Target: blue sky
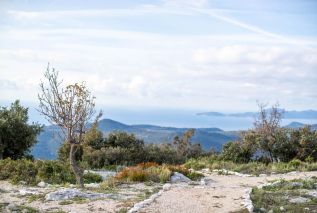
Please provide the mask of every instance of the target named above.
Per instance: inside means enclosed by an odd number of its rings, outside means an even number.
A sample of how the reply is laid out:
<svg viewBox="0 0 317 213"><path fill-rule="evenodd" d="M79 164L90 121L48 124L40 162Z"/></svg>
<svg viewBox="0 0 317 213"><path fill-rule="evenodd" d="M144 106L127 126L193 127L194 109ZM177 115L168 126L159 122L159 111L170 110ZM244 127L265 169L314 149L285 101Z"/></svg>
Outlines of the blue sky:
<svg viewBox="0 0 317 213"><path fill-rule="evenodd" d="M152 108L227 111L248 111L256 109L256 100L273 103L278 101L282 107L295 110L310 109L317 109L317 1L311 0L241 0L237 1L211 0L175 0L137 1L123 0L116 1L40 0L1 0L0 8L0 102L6 103L19 99L31 105L37 105L38 86L48 62L59 71L66 84L85 81L96 97L98 106L147 109Z"/></svg>

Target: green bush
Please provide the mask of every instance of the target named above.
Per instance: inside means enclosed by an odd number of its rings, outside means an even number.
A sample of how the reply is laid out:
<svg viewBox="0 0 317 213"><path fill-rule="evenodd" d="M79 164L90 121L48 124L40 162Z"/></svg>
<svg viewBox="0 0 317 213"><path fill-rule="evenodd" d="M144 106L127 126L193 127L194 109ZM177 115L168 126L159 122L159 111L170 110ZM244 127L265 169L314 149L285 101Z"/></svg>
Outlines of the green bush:
<svg viewBox="0 0 317 213"><path fill-rule="evenodd" d="M24 181L28 184L33 185L41 181L51 184L59 184L70 183L75 184L76 182L75 176L72 171L69 165L59 161L44 161L40 160L36 161L32 161L24 159L18 160L12 160L8 158L4 160L0 160L0 180L4 180L8 179L14 183L18 183L20 181ZM87 183L98 182L102 182L102 179L100 175L91 173L86 173L88 174L84 174L84 182Z"/></svg>
<svg viewBox="0 0 317 213"><path fill-rule="evenodd" d="M289 165L294 167L295 168L299 168L300 164L301 166L301 161L297 159L293 159L295 160L291 160L289 163Z"/></svg>
<svg viewBox="0 0 317 213"><path fill-rule="evenodd" d="M189 170L182 166L164 165L159 165L155 163L142 163L132 167L127 167L120 172L115 176L116 181L133 182L142 182L147 181L160 182L164 183L168 181L173 172L179 172L184 174L185 175L189 174Z"/></svg>
<svg viewBox="0 0 317 213"><path fill-rule="evenodd" d="M99 175L94 173L88 172L89 173L85 173L83 176L84 180L84 183L99 183L103 181L102 177Z"/></svg>
<svg viewBox="0 0 317 213"><path fill-rule="evenodd" d="M69 165L59 161L36 161L36 163L38 170L37 181L43 181L52 184L72 183L76 183L75 175L73 173Z"/></svg>
<svg viewBox="0 0 317 213"><path fill-rule="evenodd" d="M203 176L204 178L204 175L200 173L195 172L191 172L187 174L187 177L194 181L200 180Z"/></svg>
<svg viewBox="0 0 317 213"><path fill-rule="evenodd" d="M10 179L13 183L17 183L20 181L24 181L28 184L34 184L36 183L37 169L33 162L29 160L23 159L16 160L12 160L9 158L0 161L0 178L1 180Z"/></svg>

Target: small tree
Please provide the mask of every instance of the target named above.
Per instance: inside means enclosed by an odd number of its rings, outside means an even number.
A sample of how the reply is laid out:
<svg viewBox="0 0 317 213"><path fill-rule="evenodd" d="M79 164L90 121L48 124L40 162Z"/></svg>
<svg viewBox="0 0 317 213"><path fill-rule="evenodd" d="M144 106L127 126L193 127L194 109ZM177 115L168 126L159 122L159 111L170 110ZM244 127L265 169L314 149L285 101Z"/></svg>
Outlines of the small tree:
<svg viewBox="0 0 317 213"><path fill-rule="evenodd" d="M176 136L174 137L173 144L175 147L177 151L178 155L182 156L183 157L187 158L188 155L191 147L192 145L191 140L195 133L195 129L190 129L185 132L184 133L182 137Z"/></svg>
<svg viewBox="0 0 317 213"><path fill-rule="evenodd" d="M84 83L79 84L77 83L69 85L62 89L62 82L58 80L58 72L54 68L50 70L49 65L44 75L49 85L45 85L42 81L40 85L41 92L38 96L40 103L39 108L39 112L45 116L48 121L60 127L65 137L66 142L70 144L69 158L72 169L76 177L77 184L81 187L84 187L83 178L83 172L76 160L76 153L83 141L88 121L91 119L94 114L95 101L94 101L95 97L91 96L90 92L86 87Z"/></svg>
<svg viewBox="0 0 317 213"><path fill-rule="evenodd" d="M260 135L261 139L259 145L263 152L267 154L270 159L271 163L275 160L273 154L273 148L276 142L276 134L280 127L281 120L282 118L283 112L282 110L278 108L278 104L273 105L270 110L266 109L267 105L267 104L260 103L258 102L259 109L259 113L255 119L254 125L255 127L255 131Z"/></svg>
<svg viewBox="0 0 317 213"><path fill-rule="evenodd" d="M37 142L37 136L42 130L42 126L36 123L28 124L28 108L22 107L17 99L15 102L11 104L10 108L0 107L0 160L9 157L13 159L16 159L29 156L30 148Z"/></svg>

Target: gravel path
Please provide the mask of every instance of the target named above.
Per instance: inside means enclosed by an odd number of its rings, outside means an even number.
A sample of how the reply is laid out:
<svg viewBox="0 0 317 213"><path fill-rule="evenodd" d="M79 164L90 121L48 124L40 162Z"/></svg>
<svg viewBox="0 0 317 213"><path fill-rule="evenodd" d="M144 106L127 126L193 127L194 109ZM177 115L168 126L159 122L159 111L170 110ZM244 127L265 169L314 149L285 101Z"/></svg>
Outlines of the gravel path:
<svg viewBox="0 0 317 213"><path fill-rule="evenodd" d="M287 180L298 178L307 178L313 176L317 176L317 171L315 172L293 172L286 174L273 175L265 177L242 177L235 175L219 175L215 172L211 173L205 173L205 178L200 182L171 184L170 188L165 190L152 203L138 211L144 213L176 213L180 212L185 213L221 213L238 211L244 208L243 203L245 200L246 191L252 187L260 185L272 180L283 178ZM12 185L6 181L0 181L0 203L4 203L20 205L24 204L38 209L42 212L53 210L62 210L66 212L74 212L78 213L85 212L117 212L121 209L126 208L131 208L135 203L139 202L138 197L143 195L145 191L152 190L159 185L147 186L141 183L137 184L130 184L126 186L123 185L115 194L123 196L123 198L115 199L106 198L80 203L74 202L67 205L61 205L59 201L43 201L40 199L32 202L28 201L28 196L22 195L24 191L29 192L34 192L43 196L48 193L59 189L60 188L48 187L43 188L35 187L29 187L18 185Z"/></svg>
<svg viewBox="0 0 317 213"><path fill-rule="evenodd" d="M173 185L171 189L165 192L150 205L142 210L142 212L151 213L174 213L178 212L187 213L211 213L209 212L217 213L234 212L243 209L244 196L246 195L246 191L252 187L265 183L270 180L274 180L279 178L283 178L287 180L299 178L305 178L311 176L317 176L317 172L291 172L293 173L266 176L268 177L241 177L233 175L218 175L217 173L205 174L207 179L209 181L207 185Z"/></svg>

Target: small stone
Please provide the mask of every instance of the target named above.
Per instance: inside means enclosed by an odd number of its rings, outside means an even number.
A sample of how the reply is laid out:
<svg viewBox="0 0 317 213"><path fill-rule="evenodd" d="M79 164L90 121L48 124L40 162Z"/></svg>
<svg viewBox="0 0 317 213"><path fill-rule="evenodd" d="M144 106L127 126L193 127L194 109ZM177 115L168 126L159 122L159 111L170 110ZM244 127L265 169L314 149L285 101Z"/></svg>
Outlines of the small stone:
<svg viewBox="0 0 317 213"><path fill-rule="evenodd" d="M15 210L17 207L15 204L11 203L5 207L8 208L6 209L13 211L11 210Z"/></svg>
<svg viewBox="0 0 317 213"><path fill-rule="evenodd" d="M185 182L187 183L191 181L189 178L182 174L177 172L173 172L175 173L171 176L171 182L174 183L181 182Z"/></svg>
<svg viewBox="0 0 317 213"><path fill-rule="evenodd" d="M172 185L168 183L163 185L163 190L166 191L170 190L171 186Z"/></svg>
<svg viewBox="0 0 317 213"><path fill-rule="evenodd" d="M203 174L204 173L210 173L210 169L208 168L203 169L201 170Z"/></svg>
<svg viewBox="0 0 317 213"><path fill-rule="evenodd" d="M273 210L269 210L268 213L273 213Z"/></svg>
<svg viewBox="0 0 317 213"><path fill-rule="evenodd" d="M297 204L306 203L310 201L311 201L311 199L302 197L295 197L297 198L293 198L288 201L291 203L296 203Z"/></svg>
<svg viewBox="0 0 317 213"><path fill-rule="evenodd" d="M47 186L47 184L43 181L42 181L38 183L37 186L43 188Z"/></svg>
<svg viewBox="0 0 317 213"><path fill-rule="evenodd" d="M298 173L295 171L293 171L286 174L290 175L294 175Z"/></svg>
<svg viewBox="0 0 317 213"><path fill-rule="evenodd" d="M282 205L280 208L280 211L285 211L285 209Z"/></svg>
<svg viewBox="0 0 317 213"><path fill-rule="evenodd" d="M266 209L262 207L260 208L260 212L266 212Z"/></svg>
<svg viewBox="0 0 317 213"><path fill-rule="evenodd" d="M317 191L315 190L310 190L312 191L308 191L307 195L312 196L312 197L317 198Z"/></svg>
<svg viewBox="0 0 317 213"><path fill-rule="evenodd" d="M293 187L302 187L303 185L303 183L299 182L292 182L289 184Z"/></svg>
<svg viewBox="0 0 317 213"><path fill-rule="evenodd" d="M27 195L40 194L38 192L30 190L24 189L20 189L19 192L19 194L23 196Z"/></svg>
<svg viewBox="0 0 317 213"><path fill-rule="evenodd" d="M307 207L306 207L303 209L308 211L311 210Z"/></svg>

